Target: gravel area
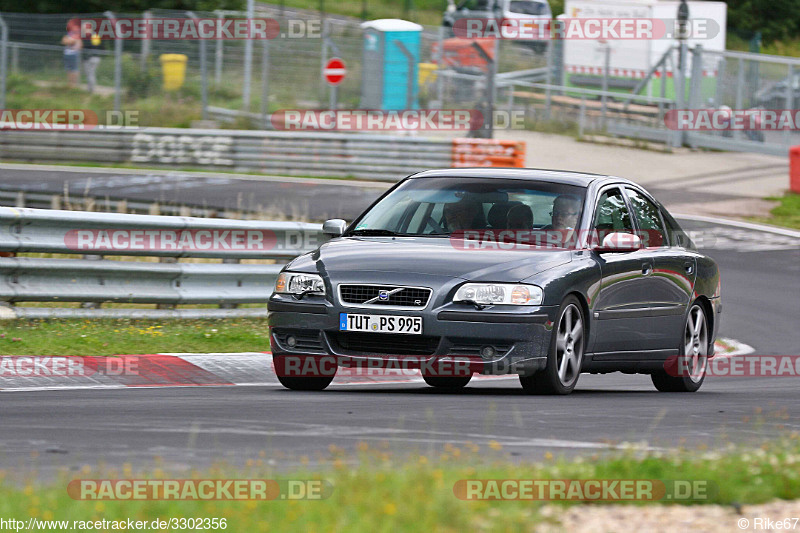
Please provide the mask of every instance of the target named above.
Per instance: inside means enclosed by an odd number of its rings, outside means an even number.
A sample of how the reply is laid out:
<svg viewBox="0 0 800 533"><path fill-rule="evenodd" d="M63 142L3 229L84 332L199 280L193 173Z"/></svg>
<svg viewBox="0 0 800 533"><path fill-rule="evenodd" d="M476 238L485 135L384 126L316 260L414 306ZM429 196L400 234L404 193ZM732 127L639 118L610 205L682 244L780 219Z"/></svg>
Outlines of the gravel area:
<svg viewBox="0 0 800 533"><path fill-rule="evenodd" d="M688 506L680 505L657 505L641 506L619 505L581 505L564 510L555 506L546 506L542 514L556 523L542 524L535 529L539 533L552 533L566 531L573 533L601 533L647 531L663 533L683 533L687 531L728 533L736 531L800 531L800 501L778 501L765 504L742 506L739 513L733 506L705 505ZM784 527L783 520L788 518L788 528ZM767 519L774 522L768 525Z"/></svg>

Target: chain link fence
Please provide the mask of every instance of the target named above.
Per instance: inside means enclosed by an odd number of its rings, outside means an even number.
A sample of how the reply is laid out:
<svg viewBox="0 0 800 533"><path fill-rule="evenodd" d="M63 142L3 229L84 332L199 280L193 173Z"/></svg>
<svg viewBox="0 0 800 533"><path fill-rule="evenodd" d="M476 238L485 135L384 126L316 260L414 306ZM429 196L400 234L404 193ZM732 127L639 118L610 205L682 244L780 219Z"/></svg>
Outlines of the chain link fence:
<svg viewBox="0 0 800 533"><path fill-rule="evenodd" d="M320 18L311 12L266 13L280 24L280 34L269 40L145 40L104 41L97 73L98 89L93 97L85 95L85 76L79 89L68 89L64 68L64 47L60 43L70 19L139 18L244 18L246 13L153 10L145 14L106 13L47 15L0 13L6 27L6 108L35 108L32 92L52 93L54 108L92 108L103 118L103 112L117 108L139 111L139 126L189 126L199 118L213 118L225 127L270 128L269 113L287 109L361 109L365 35L359 20L336 17ZM566 57L564 40L541 43L486 39L472 40L452 38L446 28L426 26L421 31L418 70L418 107L425 109L495 109L506 113L504 120L494 120L498 127L518 127L579 135L608 134L656 141L675 146L685 143L699 147L707 137L730 143L730 149L777 152L800 141L797 130L774 131L752 134L745 131L674 132L664 119L671 111L684 108L795 109L800 101L800 60L763 55L695 49L687 54L683 71L685 95L679 99L679 48L673 45L649 71L623 68L624 58L611 54L598 42L590 67L574 64ZM185 81L180 91L164 91L160 58L164 54L181 54L187 57ZM343 58L348 73L333 95L321 72L331 57ZM253 48L248 64L248 46Z"/></svg>

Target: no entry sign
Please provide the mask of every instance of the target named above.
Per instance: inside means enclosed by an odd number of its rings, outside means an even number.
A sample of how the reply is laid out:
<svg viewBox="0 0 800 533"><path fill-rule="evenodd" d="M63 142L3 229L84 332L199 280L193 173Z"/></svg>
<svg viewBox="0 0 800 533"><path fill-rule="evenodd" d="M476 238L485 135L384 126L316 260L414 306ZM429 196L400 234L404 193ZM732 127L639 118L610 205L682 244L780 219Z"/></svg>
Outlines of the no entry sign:
<svg viewBox="0 0 800 533"><path fill-rule="evenodd" d="M328 62L323 70L323 76L328 84L334 86L339 85L344 79L346 75L346 70L344 62L338 58L331 58Z"/></svg>

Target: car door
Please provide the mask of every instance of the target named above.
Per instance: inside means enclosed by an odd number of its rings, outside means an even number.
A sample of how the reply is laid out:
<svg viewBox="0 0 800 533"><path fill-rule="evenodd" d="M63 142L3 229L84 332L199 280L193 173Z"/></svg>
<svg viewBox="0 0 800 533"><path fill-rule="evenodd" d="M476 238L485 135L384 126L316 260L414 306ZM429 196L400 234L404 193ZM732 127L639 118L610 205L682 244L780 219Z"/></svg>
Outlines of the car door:
<svg viewBox="0 0 800 533"><path fill-rule="evenodd" d="M661 209L644 192L632 187L626 187L626 192L636 225L646 250L652 255L654 262L654 269L646 278L646 285L650 298L651 313L655 333L654 340L654 349L677 349L682 332L683 320L692 294L695 277L696 260L693 254L681 246L677 236L669 236ZM675 238L675 244L670 241L671 237Z"/></svg>
<svg viewBox="0 0 800 533"><path fill-rule="evenodd" d="M599 291L594 298L593 315L595 320L593 350L595 360L630 359L641 358L641 351L653 349L653 334L646 277L653 268L650 252L643 250L624 253L603 253L593 252L600 267L602 276ZM612 186L599 191L591 228L598 233L599 243L611 232L635 233L634 223L621 187Z"/></svg>

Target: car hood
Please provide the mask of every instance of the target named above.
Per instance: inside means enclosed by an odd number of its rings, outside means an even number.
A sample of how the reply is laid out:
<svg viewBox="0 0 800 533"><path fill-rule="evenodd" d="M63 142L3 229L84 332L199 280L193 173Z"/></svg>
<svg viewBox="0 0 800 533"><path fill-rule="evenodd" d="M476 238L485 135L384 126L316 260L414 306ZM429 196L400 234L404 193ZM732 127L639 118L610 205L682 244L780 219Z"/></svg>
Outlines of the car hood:
<svg viewBox="0 0 800 533"><path fill-rule="evenodd" d="M466 250L459 247L458 243L442 237L345 237L331 240L312 253L300 256L289 264L288 269L296 271L315 272L325 275L332 275L357 272L384 272L418 274L478 281L515 282L571 261L572 251L552 248L541 248L506 250L494 249Z"/></svg>

